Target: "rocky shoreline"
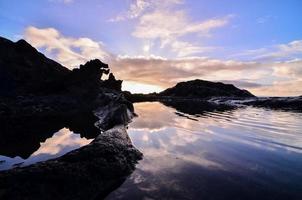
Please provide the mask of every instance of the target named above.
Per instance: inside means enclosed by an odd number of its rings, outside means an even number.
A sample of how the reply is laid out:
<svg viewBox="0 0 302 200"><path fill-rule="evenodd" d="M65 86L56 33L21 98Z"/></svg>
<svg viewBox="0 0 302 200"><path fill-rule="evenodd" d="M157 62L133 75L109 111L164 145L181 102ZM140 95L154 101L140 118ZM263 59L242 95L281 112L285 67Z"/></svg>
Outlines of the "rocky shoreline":
<svg viewBox="0 0 302 200"><path fill-rule="evenodd" d="M101 116L96 123L98 127L98 136L88 145L70 152L58 158L38 163L25 167L19 167L0 172L0 199L88 199L103 198L110 192L121 184L125 179L135 169L135 165L142 157L142 153L137 150L132 144L126 130L126 125L131 121L132 113L122 101L111 101L110 104L95 110L95 116ZM101 131L110 128L110 129L105 132ZM116 124L112 127L113 121ZM112 123L108 124L109 120Z"/></svg>
<svg viewBox="0 0 302 200"><path fill-rule="evenodd" d="M201 97L193 95L183 96L178 96L173 94L169 96L164 95L160 93L142 94L132 94L129 92L123 92L126 99L133 103L144 102L160 102L164 104L179 104L177 105L184 104L196 104L200 105L204 109L215 109L216 106L218 110L219 109L225 107L234 107L250 106L262 108L273 109L277 109L287 111L295 111L302 112L302 96L292 97L261 97L251 96L247 97L237 96L225 96L221 95L215 96Z"/></svg>
<svg viewBox="0 0 302 200"><path fill-rule="evenodd" d="M156 101L175 108L182 113L195 114L215 110L223 111L236 108L240 106L251 106L289 110L302 110L302 97L288 98L262 98L256 97L246 90L241 90L232 85L199 80L178 83L175 87L169 88L161 93L143 94L133 94L121 91L122 80L116 80L114 76L110 71L108 65L96 59L90 61L76 69L70 70L41 54L23 39L15 43L0 37L0 125L3 129L0 133L0 150L7 156L16 156L27 157L39 146L40 142L51 136L55 132L65 127L86 134L85 137L94 139L90 144L70 152L58 158L38 163L25 167L19 167L0 172L0 199L97 199L105 197L108 193L123 183L125 179L135 168L135 164L144 156L132 144L126 130L127 125L135 115L133 106L133 102ZM107 80L101 80L103 74L109 75Z"/></svg>
<svg viewBox="0 0 302 200"><path fill-rule="evenodd" d="M125 99L121 91L122 80L116 80L114 76L110 71L108 65L96 59L90 61L76 69L70 70L43 55L24 40L13 42L0 37L0 124L2 128L0 133L1 155L13 157L20 156L25 159L40 146L40 142L52 136L53 133L65 127L77 132L88 138L94 139L91 143L78 149L72 151L58 158L23 167L18 167L0 172L0 199L91 199L102 198L121 184L129 174L133 171L138 160L142 159L142 154L132 144L127 134L126 127L134 115L134 111L132 103ZM108 74L108 79L102 81L102 74Z"/></svg>

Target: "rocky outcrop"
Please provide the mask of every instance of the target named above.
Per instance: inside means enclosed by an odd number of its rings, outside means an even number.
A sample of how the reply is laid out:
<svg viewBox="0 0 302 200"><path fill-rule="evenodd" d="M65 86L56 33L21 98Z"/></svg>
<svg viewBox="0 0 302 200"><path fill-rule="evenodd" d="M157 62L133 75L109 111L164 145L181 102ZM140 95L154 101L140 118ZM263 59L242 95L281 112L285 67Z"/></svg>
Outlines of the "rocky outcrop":
<svg viewBox="0 0 302 200"><path fill-rule="evenodd" d="M20 40L15 43L11 41L1 37L0 38L0 96L14 95L18 94L31 93L48 92L48 90L55 90L60 89L60 82L65 79L63 77L69 74L71 72L69 70L53 60L49 59L39 52L24 40ZM51 88L47 88L50 84Z"/></svg>
<svg viewBox="0 0 302 200"><path fill-rule="evenodd" d="M196 79L198 80L194 80L185 82L181 82L179 83L175 86L171 88L169 88L159 94L159 96L179 97L192 98L208 98L215 97L219 96L219 97L223 96L230 97L255 97L251 93L246 90L242 90L237 88L233 85L229 84L225 84L220 82L213 82L201 80Z"/></svg>
<svg viewBox="0 0 302 200"><path fill-rule="evenodd" d="M133 170L137 161L142 158L142 154L133 146L124 126L120 126L109 130L100 134L88 145L68 153L59 158L35 164L27 167L14 169L0 173L0 199L14 200L29 199L33 200L38 199L50 200L55 199L74 200L79 199L102 199L110 192L123 183L125 179Z"/></svg>
<svg viewBox="0 0 302 200"><path fill-rule="evenodd" d="M25 41L21 40L15 43L0 37L0 125L2 129L0 133L1 155L28 157L30 153L39 147L40 142L51 136L55 132L64 127L74 131L85 133L87 138L95 138L92 143L79 149L66 154L62 157L35 164L24 168L16 168L0 172L0 199L99 199L104 197L112 190L121 184L132 171L142 155L138 150L133 147L124 127L131 119L133 112L133 105L125 99L120 90L122 81L118 80L111 74L106 82L101 79L103 74L109 74L109 66L96 59L88 62L77 69L70 70L52 60L47 58Z"/></svg>
<svg viewBox="0 0 302 200"><path fill-rule="evenodd" d="M263 107L273 109L278 109L296 111L302 111L302 96L298 96L300 97L274 97L260 98L256 98L249 101L242 102L242 104L247 105L258 107Z"/></svg>
<svg viewBox="0 0 302 200"><path fill-rule="evenodd" d="M158 93L143 94L139 93L133 94L131 92L127 91L123 91L123 93L126 99L129 100L129 101L134 103L135 102L145 102L160 101L162 99L169 99L169 97L162 97L157 94Z"/></svg>
<svg viewBox="0 0 302 200"><path fill-rule="evenodd" d="M113 73L110 73L108 79L103 81L102 86L103 86L107 88L119 91L121 91L122 87L122 80L116 80L115 75L114 77Z"/></svg>
<svg viewBox="0 0 302 200"><path fill-rule="evenodd" d="M10 117L14 118L27 116L34 117L61 115L62 114L80 112L92 110L109 102L106 95L103 95L104 99L100 99L100 94L107 93L120 93L122 81L116 80L113 74L110 74L108 80L102 80L102 75L110 72L108 65L97 59L90 61L76 69L70 70L40 53L23 39L15 43L9 40L0 37L0 117L6 118Z"/></svg>
<svg viewBox="0 0 302 200"><path fill-rule="evenodd" d="M112 89L120 91L122 81L116 80L112 73L107 81L102 81L101 79L103 74L109 74L110 71L108 65L97 59L90 61L83 65L81 65L77 68L70 70L56 62L46 57L24 40L20 40L17 42L13 42L4 38L0 37L0 96L11 96L28 94L39 95L48 95L62 93L68 93L85 96L89 93L90 95L98 93L99 86L100 87Z"/></svg>
<svg viewBox="0 0 302 200"><path fill-rule="evenodd" d="M127 99L132 102L156 101L165 101L163 102L171 101L175 101L176 99L189 100L206 100L210 99L214 97L219 97L242 98L250 98L255 96L248 91L237 88L233 85L229 84L225 84L220 82L213 82L201 80L196 80L189 81L177 83L176 86L167 89L159 93L141 94L132 94L128 91L124 91L124 94Z"/></svg>

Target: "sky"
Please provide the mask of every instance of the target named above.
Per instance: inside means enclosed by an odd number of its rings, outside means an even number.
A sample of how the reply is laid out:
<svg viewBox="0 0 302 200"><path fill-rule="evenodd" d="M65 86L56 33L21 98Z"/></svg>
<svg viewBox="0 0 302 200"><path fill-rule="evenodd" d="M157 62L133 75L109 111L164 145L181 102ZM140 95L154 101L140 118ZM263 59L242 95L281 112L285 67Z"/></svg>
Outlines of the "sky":
<svg viewBox="0 0 302 200"><path fill-rule="evenodd" d="M117 78L124 80L122 89L137 93L158 92L168 87L174 86L177 82L195 79L202 79L212 81L220 81L233 84L237 87L247 89L257 96L293 96L302 95L302 11L302 0L294 0L281 1L271 0L136 0L28 0L24 1L14 0L0 0L0 36L16 41L20 39L26 40L44 54L70 69L75 68L89 60L97 58L108 64Z"/></svg>

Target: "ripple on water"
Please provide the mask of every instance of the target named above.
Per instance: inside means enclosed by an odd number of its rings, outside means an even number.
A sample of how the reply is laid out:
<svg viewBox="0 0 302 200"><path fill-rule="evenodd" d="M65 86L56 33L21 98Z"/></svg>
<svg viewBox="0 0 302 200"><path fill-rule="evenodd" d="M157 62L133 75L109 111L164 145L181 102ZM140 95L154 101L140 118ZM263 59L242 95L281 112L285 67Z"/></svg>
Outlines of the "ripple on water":
<svg viewBox="0 0 302 200"><path fill-rule="evenodd" d="M128 132L135 146L144 153L144 159L140 162L135 171L118 190L109 195L107 199L215 199L302 199L301 191L302 187L302 114L298 113L248 107L223 111L207 111L197 114L194 110L194 115L182 112L185 109L167 107L162 104L153 102L154 103L141 103L135 104L135 110L138 115L130 125Z"/></svg>

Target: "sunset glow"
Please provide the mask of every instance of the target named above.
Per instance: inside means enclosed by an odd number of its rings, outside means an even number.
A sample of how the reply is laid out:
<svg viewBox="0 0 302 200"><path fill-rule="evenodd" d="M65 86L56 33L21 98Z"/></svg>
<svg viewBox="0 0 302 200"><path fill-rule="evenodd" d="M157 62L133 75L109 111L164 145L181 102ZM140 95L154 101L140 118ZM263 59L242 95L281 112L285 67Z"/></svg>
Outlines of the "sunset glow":
<svg viewBox="0 0 302 200"><path fill-rule="evenodd" d="M174 85L181 80L202 79L232 83L238 87L250 90L256 95L265 96L293 96L302 94L302 29L300 25L302 1L297 0L285 1L250 1L244 0L233 2L226 0L201 1L187 0L114 0L110 1L96 0L87 1L77 0L67 0L19 1L0 1L0 35L16 41L21 38L25 39L44 54L71 69L77 67L90 59L97 58L109 64L112 69L119 79L125 79L123 88L132 92L157 92L163 89Z"/></svg>

